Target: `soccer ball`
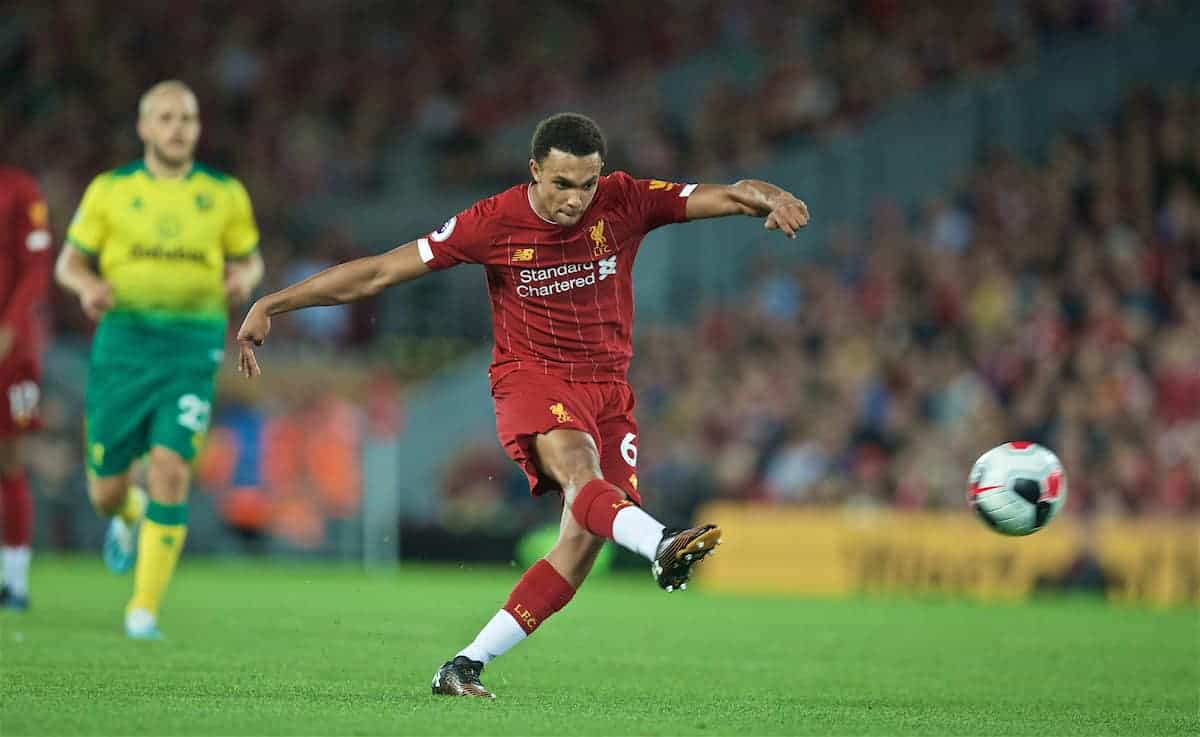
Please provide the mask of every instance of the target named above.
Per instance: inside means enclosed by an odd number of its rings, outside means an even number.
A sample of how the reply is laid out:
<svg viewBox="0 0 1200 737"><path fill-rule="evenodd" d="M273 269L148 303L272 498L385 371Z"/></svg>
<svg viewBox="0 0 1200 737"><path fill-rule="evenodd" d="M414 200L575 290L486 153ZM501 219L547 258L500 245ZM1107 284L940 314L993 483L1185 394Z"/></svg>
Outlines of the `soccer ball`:
<svg viewBox="0 0 1200 737"><path fill-rule="evenodd" d="M1022 536L1031 534L1045 527L1064 506L1067 495L1067 484L1061 463L1055 454L1041 445L1026 441L1014 441L996 447L983 454L974 464L969 475L968 501L980 518L992 529L1005 535Z"/></svg>

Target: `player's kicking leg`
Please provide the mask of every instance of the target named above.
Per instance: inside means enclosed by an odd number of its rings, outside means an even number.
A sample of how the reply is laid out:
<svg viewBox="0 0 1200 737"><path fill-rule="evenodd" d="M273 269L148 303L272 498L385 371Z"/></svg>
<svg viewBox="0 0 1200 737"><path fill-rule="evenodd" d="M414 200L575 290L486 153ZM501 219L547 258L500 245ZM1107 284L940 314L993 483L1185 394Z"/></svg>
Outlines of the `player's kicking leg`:
<svg viewBox="0 0 1200 737"><path fill-rule="evenodd" d="M524 573L502 610L494 616L471 643L437 671L431 688L434 694L495 698L479 679L485 665L523 640L545 620L568 603L585 578L605 541L611 539L649 559L657 583L668 592L684 588L692 567L710 553L720 542L720 529L713 525L670 531L628 499L623 491L601 479L599 457L590 434L574 430L558 430L536 437L535 446L541 469L563 488L565 504L559 538L553 550Z"/></svg>
<svg viewBox="0 0 1200 737"><path fill-rule="evenodd" d="M571 512L580 525L596 536L613 541L650 561L652 575L661 588L669 592L685 588L693 566L712 553L721 540L721 529L714 524L681 529L668 529L631 500L623 490L603 478L594 441L588 433L564 429L536 436L536 449L541 467L561 485Z"/></svg>

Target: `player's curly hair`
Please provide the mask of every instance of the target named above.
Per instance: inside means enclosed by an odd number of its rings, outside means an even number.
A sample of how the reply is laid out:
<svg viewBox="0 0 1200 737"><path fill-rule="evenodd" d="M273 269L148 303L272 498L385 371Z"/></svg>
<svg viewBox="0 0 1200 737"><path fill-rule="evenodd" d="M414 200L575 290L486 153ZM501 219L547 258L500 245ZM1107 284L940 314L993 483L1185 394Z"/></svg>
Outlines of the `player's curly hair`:
<svg viewBox="0 0 1200 737"><path fill-rule="evenodd" d="M534 160L541 164L552 148L577 156L587 156L594 153L599 153L602 160L606 157L606 142L603 134L597 124L585 115L567 112L556 114L540 122L535 129L531 142L531 155Z"/></svg>

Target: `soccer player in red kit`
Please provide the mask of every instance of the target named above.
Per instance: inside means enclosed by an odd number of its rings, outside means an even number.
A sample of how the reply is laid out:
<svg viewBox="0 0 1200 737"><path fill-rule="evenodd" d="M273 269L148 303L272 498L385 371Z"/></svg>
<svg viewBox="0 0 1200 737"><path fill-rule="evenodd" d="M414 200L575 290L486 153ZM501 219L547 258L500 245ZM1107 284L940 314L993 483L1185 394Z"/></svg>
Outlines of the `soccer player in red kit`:
<svg viewBox="0 0 1200 737"><path fill-rule="evenodd" d="M0 523L3 529L3 576L0 588L0 606L22 611L28 607L28 572L31 555L33 510L19 442L21 434L36 429L38 421L40 362L40 328L37 311L48 287L51 264L51 238L48 228L48 211L35 182L30 176L16 169L0 167L0 267Z"/></svg>
<svg viewBox="0 0 1200 737"><path fill-rule="evenodd" d="M241 371L250 377L260 373L252 347L266 339L271 316L308 306L342 304L372 295L389 286L463 263L484 265L493 315L494 349L490 377L500 443L527 475L533 495L560 492L564 505L559 537L552 550L523 574L505 604L471 643L437 671L432 685L435 694L493 697L479 679L483 666L518 643L572 599L607 539L648 558L657 583L668 591L685 588L691 568L720 543L720 529L712 524L680 530L668 529L642 510L636 475L637 437L633 395L625 379L632 352L632 266L644 235L660 225L737 214L764 217L766 229L777 229L792 237L809 221L806 205L784 190L764 182L744 180L732 185L700 185L634 178L623 172L601 175L607 145L595 122L584 116L566 112L541 121L533 136L529 166L532 180L474 204L430 234L386 253L341 264L259 300L249 311L238 334Z"/></svg>

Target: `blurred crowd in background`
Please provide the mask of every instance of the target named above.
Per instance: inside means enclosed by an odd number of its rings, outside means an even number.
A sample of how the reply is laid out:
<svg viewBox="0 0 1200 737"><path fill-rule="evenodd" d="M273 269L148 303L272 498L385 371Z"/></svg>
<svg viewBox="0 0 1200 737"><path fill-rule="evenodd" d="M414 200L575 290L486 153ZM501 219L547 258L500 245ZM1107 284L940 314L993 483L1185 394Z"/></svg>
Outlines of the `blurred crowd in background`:
<svg viewBox="0 0 1200 737"><path fill-rule="evenodd" d="M1200 136L1200 100L1193 94L1133 94L1116 119L1060 138L1043 163L995 154L963 184L914 213L880 201L868 223L840 226L820 258L804 264L762 262L737 303L713 305L688 328L639 324L632 383L639 393L641 481L658 512L680 520L710 497L924 507L962 504L964 469L989 445L1014 438L1036 439L1056 449L1070 470L1071 502L1077 509L1162 514L1195 513L1200 505ZM102 4L17 2L0 32L0 115L6 160L38 175L60 237L86 183L98 172L141 155L134 131L136 99L155 80L178 76L197 89L204 123L199 156L246 182L263 232L268 290L388 244L359 244L345 221L301 227L296 214L322 196L385 197L405 163L395 152L419 140L438 160L429 187L506 186L524 177L525 150L507 144L543 112L570 107L602 112L615 167L719 182L769 159L776 148L852 131L893 100L1028 61L1047 42L1081 32L1106 33L1165 3L1148 0L992 0L984 5L927 0L561 3L340 4L323 0L165 4L135 0L115 9ZM530 501L512 465L492 441L468 446L446 475L442 518L451 527L523 525L557 511ZM259 411L249 399L225 413L200 476L235 492L243 475L297 474L313 453L247 472L227 453L238 432L266 447L281 441L254 411L290 417L278 432L296 432L312 416L346 429L346 406L329 407L311 381ZM381 340L367 305L341 312L312 311L278 326L283 338L319 346L369 347ZM673 64L740 50L753 57L751 75L717 74L682 107L662 104L663 76ZM315 477L309 509L290 513L296 541L313 541L321 515L344 515L359 493L335 479L344 461L336 448ZM51 396L49 426L35 470L67 482L78 418ZM54 289L55 330L63 337L86 336L89 329L72 299ZM226 511L231 524L254 527L270 505L244 495ZM402 437L404 420L375 401L366 411L375 425ZM377 397L401 396L390 383Z"/></svg>
<svg viewBox="0 0 1200 737"><path fill-rule="evenodd" d="M151 83L175 76L195 87L202 107L201 159L235 173L249 187L267 243L268 288L365 252L342 222L315 229L297 227L296 214L313 198L329 194L368 196L384 193L404 162L388 155L399 142L419 137L438 153L442 185L506 186L525 177L525 155L495 133L519 125L525 141L534 115L568 107L600 112L612 140L611 166L709 180L763 161L775 145L850 128L893 99L1032 57L1040 42L1080 31L1108 31L1128 23L1155 0L992 0L983 6L930 0L683 2L454 2L426 4L267 0L250 4L219 0L180 5L133 0L115 8L99 3L43 3L21 0L9 6L0 40L0 130L4 131L6 161L36 171L61 234L88 181L98 172L141 156L134 130L136 99ZM744 50L759 60L751 78L734 80L718 72L683 110L664 110L659 94L659 74L669 66L717 50ZM297 336L361 344L374 337L367 319L320 325L315 318ZM86 333L82 317L60 298L56 310L60 329Z"/></svg>

